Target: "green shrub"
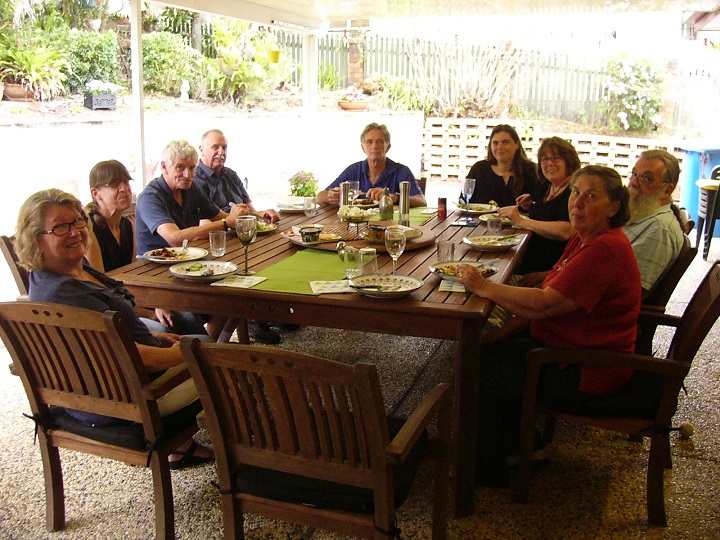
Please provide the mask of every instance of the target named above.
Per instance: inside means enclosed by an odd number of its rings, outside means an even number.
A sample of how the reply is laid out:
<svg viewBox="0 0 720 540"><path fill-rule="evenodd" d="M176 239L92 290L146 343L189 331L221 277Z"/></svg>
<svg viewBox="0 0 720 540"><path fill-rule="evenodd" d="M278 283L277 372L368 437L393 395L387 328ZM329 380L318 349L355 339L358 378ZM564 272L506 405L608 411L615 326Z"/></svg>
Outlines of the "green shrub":
<svg viewBox="0 0 720 540"><path fill-rule="evenodd" d="M426 115L430 113L435 101L433 98L423 96L419 90L410 82L402 78L388 75L380 77L369 77L363 84L363 90L367 93L371 93L377 92L377 103L394 110L405 111L423 111ZM368 92L368 89L372 89L374 91Z"/></svg>
<svg viewBox="0 0 720 540"><path fill-rule="evenodd" d="M72 93L82 93L86 82L90 80L98 80L115 83L122 82L120 74L118 35L113 31L95 32L90 32L79 30L71 30L67 33L63 47L67 52L70 64L70 73L65 87Z"/></svg>
<svg viewBox="0 0 720 540"><path fill-rule="evenodd" d="M213 37L218 57L207 59L204 65L208 96L224 101L231 101L237 104L258 101L269 95L280 83L288 78L292 71L292 63L288 54L281 51L279 63L268 62L268 52L275 48L280 49L273 34L246 22L233 19L222 18L215 21Z"/></svg>
<svg viewBox="0 0 720 540"><path fill-rule="evenodd" d="M608 125L616 129L623 129L627 131L647 131L656 129L660 122L660 115L663 99L663 74L646 59L635 59L625 56L621 56L610 60L606 68L607 74L605 85L607 93L603 101L603 116Z"/></svg>
<svg viewBox="0 0 720 540"><path fill-rule="evenodd" d="M199 67L202 63L202 57L200 53L184 43L180 36L164 32L143 34L143 58L144 90L149 91L155 91L167 95L176 96L180 95L183 80L190 82L192 95L197 95L197 90L200 84L200 71Z"/></svg>

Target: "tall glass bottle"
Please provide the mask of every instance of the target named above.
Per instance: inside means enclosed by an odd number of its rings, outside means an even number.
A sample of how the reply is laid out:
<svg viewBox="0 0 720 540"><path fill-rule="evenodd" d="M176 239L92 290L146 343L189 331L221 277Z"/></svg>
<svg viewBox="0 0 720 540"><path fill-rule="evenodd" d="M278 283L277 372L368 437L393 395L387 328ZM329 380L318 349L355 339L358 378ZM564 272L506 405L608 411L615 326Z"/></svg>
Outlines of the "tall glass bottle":
<svg viewBox="0 0 720 540"><path fill-rule="evenodd" d="M392 221L394 216L394 207L392 199L389 193L389 189L384 187L383 194L379 201L379 217L381 221Z"/></svg>

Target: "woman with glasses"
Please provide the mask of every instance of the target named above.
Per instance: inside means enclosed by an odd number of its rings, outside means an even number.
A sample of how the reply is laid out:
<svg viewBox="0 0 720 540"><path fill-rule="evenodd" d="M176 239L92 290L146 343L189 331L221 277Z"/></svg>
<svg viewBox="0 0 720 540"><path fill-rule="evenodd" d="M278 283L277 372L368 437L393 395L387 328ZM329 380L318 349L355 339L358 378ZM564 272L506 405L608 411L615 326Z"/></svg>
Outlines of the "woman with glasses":
<svg viewBox="0 0 720 540"><path fill-rule="evenodd" d="M539 183L536 172L535 164L528 159L516 131L511 125L501 124L492 129L488 146L486 159L476 162L468 172L467 177L476 179L475 188L469 202L487 204L493 201L500 207L514 205L517 197L525 193L532 193Z"/></svg>
<svg viewBox="0 0 720 540"><path fill-rule="evenodd" d="M519 196L513 205L499 209L499 216L511 219L514 226L534 232L517 274L549 271L563 253L572 232L568 211L569 189L571 175L580 168L580 160L574 147L564 139L557 137L552 137L543 140L538 151L538 174L541 183L535 190ZM533 278L528 276L527 282Z"/></svg>
<svg viewBox="0 0 720 540"><path fill-rule="evenodd" d="M89 218L88 227L91 232L86 257L92 267L105 272L111 271L134 261L136 253L134 222L122 214L133 204L132 190L130 185L131 177L124 165L115 159L97 163L91 170L89 176L89 184L92 200L85 209ZM179 334L206 334L201 318L193 313L185 312L170 312L160 309L155 309L154 314L148 313L148 318L142 321L153 331L164 333L169 331Z"/></svg>
<svg viewBox="0 0 720 540"><path fill-rule="evenodd" d="M110 310L118 311L133 337L143 362L151 379L169 368L183 363L183 358L176 339L159 340L135 314L133 297L122 284L90 266L85 258L89 239L88 220L79 201L74 196L57 189L49 189L33 194L21 207L16 228L16 250L20 264L30 271L30 301L59 303L103 312ZM163 417L188 407L197 407L198 396L193 381L189 379L166 394L158 403ZM199 445L191 439L170 456L170 466L174 469L209 461L213 458L212 448ZM71 410L67 413L81 422L93 425L119 425L127 422L111 417Z"/></svg>

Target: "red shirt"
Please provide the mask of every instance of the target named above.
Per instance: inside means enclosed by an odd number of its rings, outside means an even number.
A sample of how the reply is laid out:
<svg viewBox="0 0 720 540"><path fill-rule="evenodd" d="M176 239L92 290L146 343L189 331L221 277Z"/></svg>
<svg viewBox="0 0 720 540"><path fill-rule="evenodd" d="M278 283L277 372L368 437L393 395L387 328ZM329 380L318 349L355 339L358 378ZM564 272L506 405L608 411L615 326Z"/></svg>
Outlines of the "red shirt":
<svg viewBox="0 0 720 540"><path fill-rule="evenodd" d="M634 352L641 298L641 285L639 269L631 245L621 228L613 228L591 239L584 246L577 234L571 238L561 258L544 281L543 288L550 287L576 303L580 308L567 314L545 319L531 321L531 336L549 347L568 348L586 347L629 352ZM629 381L633 371L628 368L613 368L581 366L580 390L593 395L606 395L616 392Z"/></svg>

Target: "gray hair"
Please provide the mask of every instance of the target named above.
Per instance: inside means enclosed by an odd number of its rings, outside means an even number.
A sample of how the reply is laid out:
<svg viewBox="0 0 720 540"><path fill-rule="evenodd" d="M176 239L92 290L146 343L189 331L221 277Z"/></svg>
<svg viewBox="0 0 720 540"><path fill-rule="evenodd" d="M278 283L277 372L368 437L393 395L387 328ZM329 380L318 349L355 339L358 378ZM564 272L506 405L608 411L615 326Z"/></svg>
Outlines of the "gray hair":
<svg viewBox="0 0 720 540"><path fill-rule="evenodd" d="M161 159L168 167L172 165L179 159L192 160L196 165L198 161L198 154L196 149L190 145L188 141L184 140L176 140L170 142L165 148L162 153Z"/></svg>
<svg viewBox="0 0 720 540"><path fill-rule="evenodd" d="M224 133L221 130L217 129L211 129L207 131L201 136L200 145L201 146L203 145L208 135L213 134L217 134L224 137Z"/></svg>
<svg viewBox="0 0 720 540"><path fill-rule="evenodd" d="M372 130L379 130L382 132L386 142L389 146L391 144L390 137L390 132L385 124L369 123L363 130L361 134L360 141L362 145L364 142L364 138L367 133Z"/></svg>
<svg viewBox="0 0 720 540"><path fill-rule="evenodd" d="M662 161L665 167L662 181L676 187L679 180L680 170L679 161L675 156L664 150L658 149L645 150L640 154L640 158L651 160L656 159Z"/></svg>

